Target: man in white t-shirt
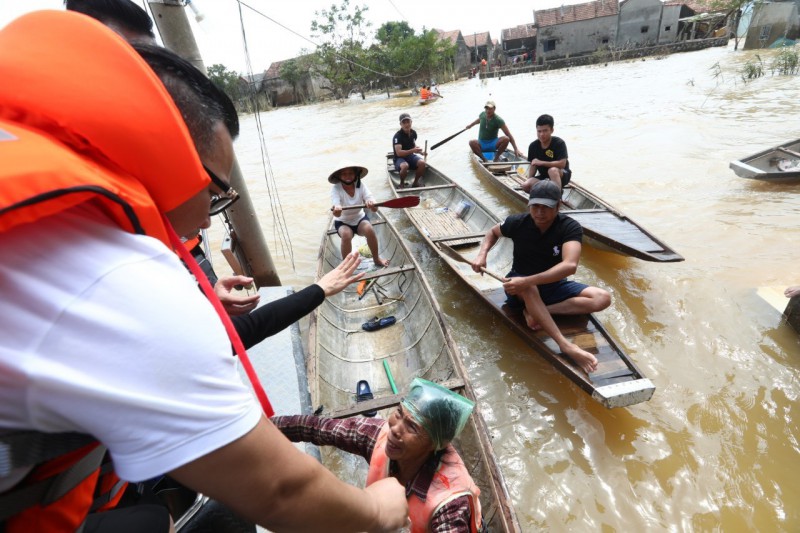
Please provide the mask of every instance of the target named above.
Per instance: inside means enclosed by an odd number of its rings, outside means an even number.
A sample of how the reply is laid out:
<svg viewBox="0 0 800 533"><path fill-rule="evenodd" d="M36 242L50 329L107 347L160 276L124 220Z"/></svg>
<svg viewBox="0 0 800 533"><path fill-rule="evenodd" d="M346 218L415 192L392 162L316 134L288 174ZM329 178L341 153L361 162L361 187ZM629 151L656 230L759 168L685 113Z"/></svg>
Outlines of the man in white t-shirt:
<svg viewBox="0 0 800 533"><path fill-rule="evenodd" d="M68 13L43 12L25 16L0 30L0 161L0 286L0 429L88 433L111 452L116 472L125 480L139 481L167 473L186 486L220 501L246 518L275 530L389 531L404 525L407 510L402 487L394 481L362 490L340 482L314 460L296 450L264 416L249 389L240 381L228 338L218 316L169 247L157 214L163 213L179 235L190 235L209 224L210 199L230 198L229 175L233 161L232 138L239 128L194 72L168 53L152 53L164 68L160 75L181 113L167 99L162 87L123 40L88 18ZM25 470L0 470L0 495L17 485ZM186 144L182 113L208 176L190 145ZM27 91L17 90L27 80Z"/></svg>

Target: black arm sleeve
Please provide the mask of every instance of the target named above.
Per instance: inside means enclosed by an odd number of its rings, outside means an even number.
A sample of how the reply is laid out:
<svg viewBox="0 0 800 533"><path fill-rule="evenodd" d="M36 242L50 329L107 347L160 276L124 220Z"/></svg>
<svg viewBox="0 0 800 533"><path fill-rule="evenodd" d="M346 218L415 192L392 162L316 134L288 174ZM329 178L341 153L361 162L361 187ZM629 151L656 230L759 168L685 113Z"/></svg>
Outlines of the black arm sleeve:
<svg viewBox="0 0 800 533"><path fill-rule="evenodd" d="M302 290L261 306L248 314L231 317L233 324L245 347L249 348L284 329L308 314L321 304L325 298L324 290L315 283Z"/></svg>

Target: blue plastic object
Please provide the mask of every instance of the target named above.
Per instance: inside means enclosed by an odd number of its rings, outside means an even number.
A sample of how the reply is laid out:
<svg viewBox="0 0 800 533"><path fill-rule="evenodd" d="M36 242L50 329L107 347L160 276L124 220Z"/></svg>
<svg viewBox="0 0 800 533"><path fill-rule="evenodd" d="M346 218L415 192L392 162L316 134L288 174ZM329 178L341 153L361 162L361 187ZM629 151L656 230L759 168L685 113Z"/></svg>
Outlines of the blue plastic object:
<svg viewBox="0 0 800 533"><path fill-rule="evenodd" d="M392 325L396 323L396 320L394 316L387 316L389 317L380 318L376 317L369 321L362 324L362 329L366 331L373 331L387 327Z"/></svg>

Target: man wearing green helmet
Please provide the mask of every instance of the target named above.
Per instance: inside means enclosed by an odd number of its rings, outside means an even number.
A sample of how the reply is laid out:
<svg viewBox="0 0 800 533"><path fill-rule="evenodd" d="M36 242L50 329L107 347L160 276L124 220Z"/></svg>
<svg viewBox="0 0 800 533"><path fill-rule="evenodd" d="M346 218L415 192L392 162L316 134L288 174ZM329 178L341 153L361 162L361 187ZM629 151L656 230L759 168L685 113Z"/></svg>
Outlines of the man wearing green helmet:
<svg viewBox="0 0 800 533"><path fill-rule="evenodd" d="M480 492L451 443L464 427L474 406L473 402L439 385L420 378L414 378L406 396L387 419L355 417L346 419L334 419L304 415L272 417L271 421L293 442L311 442L318 445L332 445L342 450L364 457L369 463L367 485L388 477L394 477L406 488L412 532L476 532L481 530L482 521L479 498Z"/></svg>

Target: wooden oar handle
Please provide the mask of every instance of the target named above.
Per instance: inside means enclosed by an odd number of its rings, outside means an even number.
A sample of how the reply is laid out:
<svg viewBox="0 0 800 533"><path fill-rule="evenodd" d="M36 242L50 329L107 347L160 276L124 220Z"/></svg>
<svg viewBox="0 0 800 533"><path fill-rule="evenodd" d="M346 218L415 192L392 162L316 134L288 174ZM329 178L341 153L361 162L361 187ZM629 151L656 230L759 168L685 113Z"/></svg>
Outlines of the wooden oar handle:
<svg viewBox="0 0 800 533"><path fill-rule="evenodd" d="M483 267L481 267L481 271L495 279L503 283L507 282L506 281L506 278L498 274Z"/></svg>

